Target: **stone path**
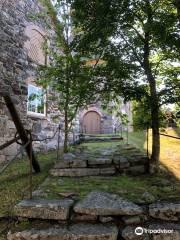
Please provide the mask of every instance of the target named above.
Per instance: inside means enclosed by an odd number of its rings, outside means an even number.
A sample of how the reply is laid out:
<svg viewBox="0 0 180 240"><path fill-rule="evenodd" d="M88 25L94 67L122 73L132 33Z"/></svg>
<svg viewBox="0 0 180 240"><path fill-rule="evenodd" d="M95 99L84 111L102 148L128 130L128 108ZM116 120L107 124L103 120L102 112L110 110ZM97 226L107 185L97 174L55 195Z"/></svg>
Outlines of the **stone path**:
<svg viewBox="0 0 180 240"><path fill-rule="evenodd" d="M7 239L10 240L61 240L102 240L118 240L118 236L123 237L119 239L130 240L149 239L158 240L164 239L171 240L180 240L180 226L179 221L180 203L169 204L161 203L155 203L148 206L140 206L118 196L118 195L105 192L92 191L82 200L76 203L71 199L66 198L59 200L31 200L23 201L15 206L15 214L19 217L24 217L28 219L49 220L58 220L58 222L47 228L33 228L20 232L9 232ZM138 226L144 229L162 230L171 231L165 234L163 233L153 234L151 239L150 236L152 235L144 230L142 236L135 234L135 230Z"/></svg>
<svg viewBox="0 0 180 240"><path fill-rule="evenodd" d="M165 203L155 202L151 204L139 205L125 199L116 194L100 191L93 191L88 194L81 200L74 199L67 197L56 199L43 199L38 197L37 191L33 194L35 198L31 200L24 200L15 206L14 211L15 215L19 218L19 222L23 218L31 220L37 220L43 223L51 222L48 227L35 227L21 231L9 232L7 238L9 240L100 240L117 240L121 239L128 240L180 240L180 202L174 203ZM104 149L103 151L92 153L85 149L82 150L78 149L73 153L65 154L61 160L55 166L50 172L53 176L79 177L91 175L93 171L98 175L108 175L126 173L132 173L132 169L137 173L145 173L147 158L132 145L120 146L115 152L110 149ZM155 234L151 234L146 231L150 229L173 230L173 232L165 234L161 232ZM137 227L141 227L143 232L142 235L138 235L134 232Z"/></svg>
<svg viewBox="0 0 180 240"><path fill-rule="evenodd" d="M146 173L147 169L148 159L140 150L131 145L118 145L117 150L113 151L112 150L104 149L94 154L86 149L80 152L74 152L74 154L71 153L65 154L49 173L53 176L66 177L73 177L96 176L109 176L117 174L121 174L124 173L132 175L137 175Z"/></svg>

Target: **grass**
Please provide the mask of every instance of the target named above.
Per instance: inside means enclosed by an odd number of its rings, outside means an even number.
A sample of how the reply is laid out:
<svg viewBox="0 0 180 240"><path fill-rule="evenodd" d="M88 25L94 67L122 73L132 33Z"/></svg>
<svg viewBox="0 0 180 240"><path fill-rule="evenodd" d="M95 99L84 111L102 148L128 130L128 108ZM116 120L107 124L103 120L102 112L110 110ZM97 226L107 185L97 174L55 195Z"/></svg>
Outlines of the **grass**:
<svg viewBox="0 0 180 240"><path fill-rule="evenodd" d="M125 198L131 201L138 203L149 203L149 200L143 196L144 192L147 192L154 196L154 201L159 200L175 200L179 199L180 193L180 183L175 181L168 181L162 176L147 176L135 177L125 176L121 176L107 177L94 177L72 178L60 178L56 177L47 179L41 188L44 197L48 199L56 199L60 198L60 193L76 193L75 199L81 199L87 195L90 191L95 190L107 191L109 192L116 193Z"/></svg>
<svg viewBox="0 0 180 240"><path fill-rule="evenodd" d="M18 159L8 167L4 173L0 175L0 209L0 217L5 216L11 216L13 207L16 202L24 198L28 198L29 196L29 177L28 179L29 173L28 175L29 167L28 160L25 158L21 159ZM47 177L49 169L50 169L54 162L55 156L55 152L51 152L51 153L40 155L38 156L38 160L40 164L41 168L41 173L37 174L33 174L33 190L35 190L44 180Z"/></svg>
<svg viewBox="0 0 180 240"><path fill-rule="evenodd" d="M160 138L161 149L160 154L160 163L173 175L178 179L180 180L180 140L167 137L161 135ZM144 131L141 131L137 132L133 132L129 134L129 142L135 145L141 149L145 151L146 151L147 147L146 136L146 132ZM180 129L166 129L165 134L173 136L180 136ZM152 133L150 130L149 135L149 151L151 154L152 138Z"/></svg>

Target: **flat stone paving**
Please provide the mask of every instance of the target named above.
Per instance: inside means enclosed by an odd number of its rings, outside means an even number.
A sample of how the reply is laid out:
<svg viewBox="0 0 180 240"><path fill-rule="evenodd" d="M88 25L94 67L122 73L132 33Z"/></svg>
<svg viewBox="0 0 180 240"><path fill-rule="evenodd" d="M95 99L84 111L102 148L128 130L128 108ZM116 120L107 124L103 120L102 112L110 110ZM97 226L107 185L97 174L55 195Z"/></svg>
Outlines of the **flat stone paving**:
<svg viewBox="0 0 180 240"><path fill-rule="evenodd" d="M69 217L70 209L73 205L74 201L70 199L50 200L40 199L41 200L35 199L37 200L31 199L33 200L24 200L20 202L20 203L16 205L14 211L15 211L15 215L21 217L33 218L42 219L63 220L67 220Z"/></svg>
<svg viewBox="0 0 180 240"><path fill-rule="evenodd" d="M48 239L55 240L117 240L118 230L115 225L107 225L105 226L101 224L91 225L93 224L76 224L68 227L68 228L64 226L59 226L59 227L42 230L43 229L39 230L33 229L20 232L13 233L9 233L7 237L8 240L21 240L19 239L28 240L50 240Z"/></svg>
<svg viewBox="0 0 180 240"><path fill-rule="evenodd" d="M109 216L109 215L113 216L122 215L136 215L143 214L143 209L139 206L122 198L115 194L111 194L106 192L94 191L90 193L89 193L87 197L86 197L75 205L74 210L77 213L92 215L105 216Z"/></svg>

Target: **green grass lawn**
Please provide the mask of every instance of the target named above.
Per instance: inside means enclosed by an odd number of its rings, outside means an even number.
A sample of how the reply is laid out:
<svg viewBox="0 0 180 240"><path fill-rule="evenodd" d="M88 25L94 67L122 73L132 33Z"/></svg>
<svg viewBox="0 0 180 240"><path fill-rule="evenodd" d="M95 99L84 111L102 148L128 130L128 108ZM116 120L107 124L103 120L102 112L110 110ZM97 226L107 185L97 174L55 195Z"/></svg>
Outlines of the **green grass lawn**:
<svg viewBox="0 0 180 240"><path fill-rule="evenodd" d="M22 158L24 159L18 159L14 162L7 168L5 172L0 175L0 217L3 216L11 216L12 214L12 209L15 203L19 200L24 198L28 198L29 194L29 162L27 158ZM56 156L56 152L49 152L51 153L38 155L38 160L40 164L41 168L41 173L37 174L33 173L33 190L35 190L39 184L43 182L43 180L47 177L49 170L53 164Z"/></svg>

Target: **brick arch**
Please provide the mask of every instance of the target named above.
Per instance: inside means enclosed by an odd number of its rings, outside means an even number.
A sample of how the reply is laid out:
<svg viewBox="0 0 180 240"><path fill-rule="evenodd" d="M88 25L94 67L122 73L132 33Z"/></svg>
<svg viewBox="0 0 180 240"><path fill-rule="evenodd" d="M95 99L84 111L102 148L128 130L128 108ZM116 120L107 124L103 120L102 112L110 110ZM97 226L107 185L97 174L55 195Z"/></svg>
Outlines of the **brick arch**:
<svg viewBox="0 0 180 240"><path fill-rule="evenodd" d="M46 34L42 29L37 26L33 25L29 25L31 26L27 26L25 30L25 34L28 38L28 39L25 43L25 48L27 51L28 55L35 63L43 65L45 64L45 55L43 49L43 43L45 42L46 38Z"/></svg>

